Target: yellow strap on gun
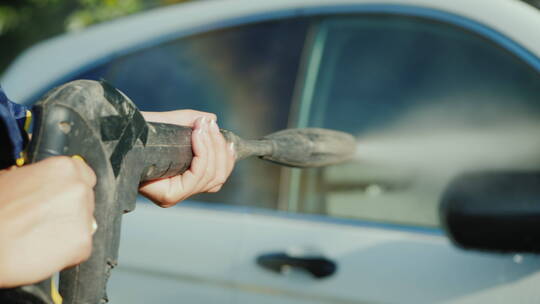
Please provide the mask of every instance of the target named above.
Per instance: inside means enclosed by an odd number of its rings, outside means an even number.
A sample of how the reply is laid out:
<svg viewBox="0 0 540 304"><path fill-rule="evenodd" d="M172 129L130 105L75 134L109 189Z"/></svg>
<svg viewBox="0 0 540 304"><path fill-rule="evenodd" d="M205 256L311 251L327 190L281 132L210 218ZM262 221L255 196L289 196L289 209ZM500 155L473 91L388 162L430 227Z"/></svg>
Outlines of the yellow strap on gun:
<svg viewBox="0 0 540 304"><path fill-rule="evenodd" d="M54 304L62 304L63 300L56 287L54 282L52 278L51 279L51 298Z"/></svg>

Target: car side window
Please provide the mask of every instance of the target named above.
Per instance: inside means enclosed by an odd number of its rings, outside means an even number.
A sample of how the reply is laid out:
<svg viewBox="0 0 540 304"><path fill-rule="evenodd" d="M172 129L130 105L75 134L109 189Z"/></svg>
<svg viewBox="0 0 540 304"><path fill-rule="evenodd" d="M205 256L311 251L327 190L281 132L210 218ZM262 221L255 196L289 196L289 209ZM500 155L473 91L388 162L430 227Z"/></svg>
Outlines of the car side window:
<svg viewBox="0 0 540 304"><path fill-rule="evenodd" d="M407 132L417 132L439 134L432 128L489 127L495 122L538 118L540 114L540 73L513 54L488 39L456 26L422 18L391 15L366 15L355 17L330 18L321 22L314 42L306 82L314 75L312 83L305 83L301 101L300 126L331 128L349 132L359 137L358 160L344 165L301 172L299 182L302 188L295 204L299 212L325 214L331 216L424 226L438 226L438 201L447 181L436 181L415 167L404 169L383 163L376 163L362 160L362 138L390 128L399 128L408 139ZM453 147L466 150L470 147Z"/></svg>
<svg viewBox="0 0 540 304"><path fill-rule="evenodd" d="M255 139L287 127L290 106L308 23L306 18L297 18L249 24L187 37L131 53L99 66L74 78L104 79L124 92L144 111L160 111L182 109L192 109L217 113L220 128L228 129L247 139ZM198 195L194 200L275 208L277 204L280 167L254 160L248 160L238 163L234 173L219 193L210 195Z"/></svg>

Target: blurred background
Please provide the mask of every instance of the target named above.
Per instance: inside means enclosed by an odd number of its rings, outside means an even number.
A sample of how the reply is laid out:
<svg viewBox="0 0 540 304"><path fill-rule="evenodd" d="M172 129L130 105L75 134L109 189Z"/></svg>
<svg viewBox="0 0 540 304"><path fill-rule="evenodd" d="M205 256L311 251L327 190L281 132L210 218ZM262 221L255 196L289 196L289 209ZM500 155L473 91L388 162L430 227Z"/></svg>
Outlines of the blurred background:
<svg viewBox="0 0 540 304"><path fill-rule="evenodd" d="M11 61L26 48L40 41L67 31L75 31L80 30L92 24L106 21L158 7L191 1L189 0L15 0L1 0L0 5L0 46L0 75ZM536 6L540 8L540 0L522 0Z"/></svg>
<svg viewBox="0 0 540 304"><path fill-rule="evenodd" d="M470 169L540 169L540 49L538 38L540 0L392 0L390 6L386 0L213 0L201 1L155 0L21 0L0 2L0 83L13 100L29 105L53 87L74 79L104 79L124 92L143 110L155 111L190 108L217 113L220 125L246 138L258 138L287 127L328 127L356 135L359 143L359 158L344 165L301 171L254 160L241 161L223 189L218 194L200 195L165 211L140 200L136 210L123 218L119 266L113 273L109 287L112 303L286 303L290 304L333 303L538 303L537 287L540 281L540 257L529 255L500 255L460 250L446 236L439 215L439 199L451 177ZM324 278L312 275L327 262L337 267ZM309 263L314 256L325 263Z"/></svg>
<svg viewBox="0 0 540 304"><path fill-rule="evenodd" d="M40 41L69 31L76 31L81 30L93 24L106 21L158 7L189 1L190 0L15 0L1 0L0 5L0 46L0 74L23 50Z"/></svg>

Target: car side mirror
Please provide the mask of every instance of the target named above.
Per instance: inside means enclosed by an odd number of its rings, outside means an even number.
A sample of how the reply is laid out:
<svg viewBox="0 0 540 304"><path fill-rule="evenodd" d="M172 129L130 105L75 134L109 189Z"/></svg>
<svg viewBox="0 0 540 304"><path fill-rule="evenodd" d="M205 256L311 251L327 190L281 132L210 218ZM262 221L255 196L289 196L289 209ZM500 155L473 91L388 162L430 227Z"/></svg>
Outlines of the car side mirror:
<svg viewBox="0 0 540 304"><path fill-rule="evenodd" d="M455 244L463 248L505 252L525 252L540 253L540 172L482 172L468 173L457 177L448 186L441 199L440 210L441 222L447 234Z"/></svg>

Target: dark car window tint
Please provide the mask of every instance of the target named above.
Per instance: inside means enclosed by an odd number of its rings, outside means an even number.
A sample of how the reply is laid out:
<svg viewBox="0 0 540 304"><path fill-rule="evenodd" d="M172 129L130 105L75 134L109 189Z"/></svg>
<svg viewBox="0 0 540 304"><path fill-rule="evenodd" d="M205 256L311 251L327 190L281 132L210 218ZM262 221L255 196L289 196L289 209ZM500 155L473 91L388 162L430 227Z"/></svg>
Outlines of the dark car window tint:
<svg viewBox="0 0 540 304"><path fill-rule="evenodd" d="M188 108L216 113L220 127L231 130L245 138L259 138L271 132L286 128L290 105L307 26L307 19L287 19L247 25L184 38L118 58L75 78L104 79L123 91L144 111L162 111ZM233 175L225 186L218 194L199 196L198 200L222 202L233 204L245 204L273 208L277 203L279 167L254 160L239 162Z"/></svg>
<svg viewBox="0 0 540 304"><path fill-rule="evenodd" d="M519 123L537 121L540 116L540 74L508 51L484 38L457 27L425 19L380 15L340 18L323 22L318 37L325 41L310 101L308 126L332 128L349 132L362 138L400 125L405 138L415 132L423 136L436 136L439 129L452 129L469 128L488 130L500 122ZM359 161L322 170L312 170L302 174L303 193L298 204L300 211L327 214L335 216L430 226L438 225L437 209L439 196L445 185L444 179L436 181L420 169L413 166L403 169L387 164L377 164L361 161L362 146L360 141ZM452 149L474 150L475 141L470 146L452 147ZM520 135L500 133L501 138Z"/></svg>

